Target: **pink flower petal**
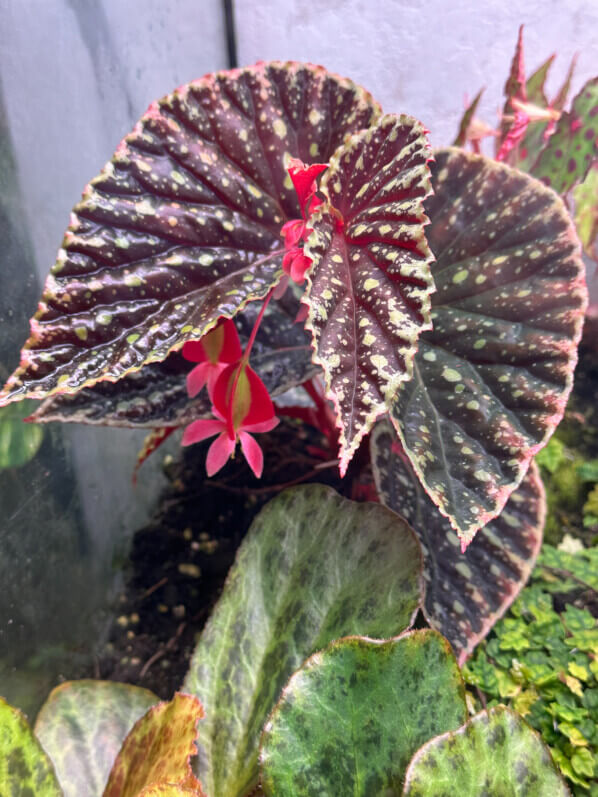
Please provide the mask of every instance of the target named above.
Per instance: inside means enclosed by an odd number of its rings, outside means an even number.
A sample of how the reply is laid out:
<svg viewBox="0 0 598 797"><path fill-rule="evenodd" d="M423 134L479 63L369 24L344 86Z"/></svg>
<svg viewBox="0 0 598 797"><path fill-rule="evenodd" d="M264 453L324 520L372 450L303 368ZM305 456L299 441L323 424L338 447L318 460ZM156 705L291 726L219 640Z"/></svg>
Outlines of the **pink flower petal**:
<svg viewBox="0 0 598 797"><path fill-rule="evenodd" d="M263 453L260 446L253 437L246 432L240 432L239 436L243 453L251 469L257 478L261 478L263 470Z"/></svg>
<svg viewBox="0 0 598 797"><path fill-rule="evenodd" d="M225 425L222 420L206 419L199 419L188 425L185 429L181 443L184 446L190 445L199 442L223 431Z"/></svg>
<svg viewBox="0 0 598 797"><path fill-rule="evenodd" d="M262 433L267 432L275 428L280 422L278 418L275 415L274 417L265 421L244 425L242 426L241 431L244 431L254 433Z"/></svg>
<svg viewBox="0 0 598 797"><path fill-rule="evenodd" d="M210 446L206 460L206 469L208 477L212 476L216 473L223 467L234 452L236 444L236 440L229 438L227 432L223 431Z"/></svg>
<svg viewBox="0 0 598 797"><path fill-rule="evenodd" d="M188 341L183 345L182 354L185 359L192 362L200 363L206 360L207 357L202 344L198 339L197 341Z"/></svg>
<svg viewBox="0 0 598 797"><path fill-rule="evenodd" d="M186 383L187 392L190 398L195 397L202 389L208 380L211 368L210 361L202 362L194 368L187 374Z"/></svg>

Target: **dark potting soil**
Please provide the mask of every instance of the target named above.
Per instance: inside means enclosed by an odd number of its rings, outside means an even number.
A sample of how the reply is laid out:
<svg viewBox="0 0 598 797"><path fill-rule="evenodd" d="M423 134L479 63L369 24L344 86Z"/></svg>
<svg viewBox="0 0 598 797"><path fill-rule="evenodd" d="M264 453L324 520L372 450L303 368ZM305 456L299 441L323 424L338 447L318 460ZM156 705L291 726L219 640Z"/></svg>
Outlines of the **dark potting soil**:
<svg viewBox="0 0 598 797"><path fill-rule="evenodd" d="M241 541L259 510L283 488L299 480L326 483L345 495L352 480L341 481L337 467L326 463L325 441L314 428L284 419L274 431L259 438L265 461L263 479L257 480L239 454L214 478L205 477L205 458L209 443L182 449L178 461L165 461L164 469L168 480L152 520L134 535L125 577L126 583L115 608L116 614L107 643L98 651L90 677L132 683L149 689L162 698L169 698L181 686L199 635L222 589L225 578Z"/></svg>

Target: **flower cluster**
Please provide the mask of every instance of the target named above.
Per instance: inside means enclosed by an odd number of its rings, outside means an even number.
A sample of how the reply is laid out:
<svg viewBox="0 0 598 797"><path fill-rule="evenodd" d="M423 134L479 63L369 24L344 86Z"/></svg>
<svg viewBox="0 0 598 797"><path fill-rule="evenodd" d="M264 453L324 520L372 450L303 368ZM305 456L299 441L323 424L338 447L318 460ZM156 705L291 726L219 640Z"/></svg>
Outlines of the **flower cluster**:
<svg viewBox="0 0 598 797"><path fill-rule="evenodd" d="M217 326L198 341L187 342L183 348L183 357L198 364L187 376L187 388L190 396L195 396L206 384L212 407L213 419L200 419L193 422L185 429L181 445L190 445L218 435L207 452L206 467L208 476L212 476L220 470L234 453L238 441L249 465L258 479L263 471L263 452L251 434L269 431L278 424L271 399L263 382L248 363L253 336L243 354L234 322L224 318Z"/></svg>

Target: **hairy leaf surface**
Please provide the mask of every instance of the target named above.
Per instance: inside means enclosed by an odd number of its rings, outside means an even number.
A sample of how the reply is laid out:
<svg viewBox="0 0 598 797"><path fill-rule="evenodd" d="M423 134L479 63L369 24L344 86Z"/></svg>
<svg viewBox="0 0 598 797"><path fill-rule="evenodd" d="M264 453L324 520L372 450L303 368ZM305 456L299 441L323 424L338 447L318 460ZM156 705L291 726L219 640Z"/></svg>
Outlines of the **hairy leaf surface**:
<svg viewBox="0 0 598 797"><path fill-rule="evenodd" d="M430 327L430 294L434 288L430 270L431 255L425 238L423 200L430 192L428 160L431 156L424 127L412 117L385 115L376 126L355 135L335 153L320 185L328 200L309 221L313 230L304 249L312 261L305 301L310 309L305 327L313 333L314 361L323 367L328 390L336 408L340 437L340 469L343 476L351 457L377 417L388 409L402 382L410 378L419 332Z"/></svg>
<svg viewBox="0 0 598 797"><path fill-rule="evenodd" d="M23 714L0 697L0 794L4 797L22 797L26 794L37 797L61 797L62 792L51 762L32 732Z"/></svg>
<svg viewBox="0 0 598 797"><path fill-rule="evenodd" d="M555 130L531 171L532 174L554 189L557 193L564 194L578 182L583 181L592 164L598 156L598 78L593 78L585 84L579 93L573 100L570 112L564 112L558 122Z"/></svg>
<svg viewBox="0 0 598 797"><path fill-rule="evenodd" d="M548 749L539 736L518 714L502 706L479 713L458 730L449 732L429 741L415 754L408 768L403 797L441 797L454 791L458 771L458 797L478 797L483 794L517 797L568 797L570 792L554 766Z"/></svg>
<svg viewBox="0 0 598 797"><path fill-rule="evenodd" d="M55 421L141 428L154 428L183 426L198 418L211 416L211 404L205 390L191 400L188 396L185 379L192 365L175 351L164 362L151 364L115 382L102 382L71 395L57 395L44 400L30 418L38 423ZM284 306L271 302L258 331L252 352L251 365L263 381L271 396L276 396L316 375L321 369L312 363L309 339L301 325L293 323L300 303L288 303ZM236 320L241 340L245 345L260 306L251 304Z"/></svg>
<svg viewBox="0 0 598 797"><path fill-rule="evenodd" d="M410 632L398 638L382 641L353 637L336 641L327 648L311 657L291 679L264 730L261 747L262 783L265 794L280 797L336 797L341 794L359 797L400 793L405 770L413 753L434 734L458 728L466 716L464 693L460 673L447 642L433 630Z"/></svg>
<svg viewBox="0 0 598 797"><path fill-rule="evenodd" d="M42 398L55 393L72 393L103 380L115 381L150 363L161 362L187 340L198 338L214 326L219 316L232 317L250 300L264 296L281 275L281 224L299 215L299 205L285 165L291 155L307 162L327 161L346 135L368 127L380 111L368 93L349 82L313 65L275 62L209 75L183 86L150 107L130 134L123 140L102 172L85 189L82 200L75 206L70 225L46 286L19 367L6 385L3 401L26 396Z"/></svg>
<svg viewBox="0 0 598 797"><path fill-rule="evenodd" d="M450 641L461 665L511 604L527 581L540 547L546 510L544 492L537 466L533 462L521 484L511 495L503 511L490 523L481 529L465 553L461 552L458 538L450 524L426 494L389 424L380 422L373 431L370 444L372 465L377 489L381 501L408 521L420 540L424 556L424 577L426 581L425 615L429 623Z"/></svg>
<svg viewBox="0 0 598 797"><path fill-rule="evenodd" d="M199 728L199 774L208 793L242 797L258 782L257 755L260 732L286 681L308 656L341 635L360 634L377 637L394 636L409 626L422 597L421 554L416 538L406 524L393 513L378 504L359 504L342 498L332 490L317 484L287 490L268 504L257 517L240 548L221 597L199 641L184 688L199 697L206 708L206 718Z"/></svg>
<svg viewBox="0 0 598 797"><path fill-rule="evenodd" d="M432 299L433 330L421 334L411 382L403 384L392 409L392 420L415 471L432 499L458 532L464 545L470 543L476 531L497 516L524 475L534 454L543 447L562 417L570 390L587 298L584 271L575 231L561 200L538 181L503 164L455 149L438 151L433 171L434 196L425 205L431 221L427 236L437 260L432 269L437 290Z"/></svg>
<svg viewBox="0 0 598 797"><path fill-rule="evenodd" d="M198 721L203 717L203 710L199 701L194 696L177 693L171 701L159 703L151 708L137 722L129 733L112 768L103 797L137 797L145 788L163 783L175 785L201 792L201 786L191 771L190 758L196 754L195 739Z"/></svg>
<svg viewBox="0 0 598 797"><path fill-rule="evenodd" d="M100 797L103 793L112 767L124 740L135 723L153 705L158 702L158 698L148 690L121 683L90 680L63 683L53 690L39 712L35 726L35 734L52 760L55 770L62 785L65 797Z"/></svg>

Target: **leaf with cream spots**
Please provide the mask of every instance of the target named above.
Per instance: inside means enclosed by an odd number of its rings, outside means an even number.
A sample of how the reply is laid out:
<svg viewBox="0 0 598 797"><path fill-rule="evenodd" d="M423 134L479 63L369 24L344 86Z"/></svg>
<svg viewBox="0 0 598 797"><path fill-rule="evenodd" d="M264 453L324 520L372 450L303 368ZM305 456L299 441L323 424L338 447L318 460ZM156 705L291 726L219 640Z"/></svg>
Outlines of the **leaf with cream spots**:
<svg viewBox="0 0 598 797"><path fill-rule="evenodd" d="M593 164L598 158L598 76L588 81L573 100L571 110L562 114L551 137L530 172L560 194L564 194L577 183L583 181Z"/></svg>
<svg viewBox="0 0 598 797"><path fill-rule="evenodd" d="M272 62L206 76L181 87L158 102L153 103L99 175L86 188L71 217L71 222L46 285L17 369L0 395L0 404L25 397L42 398L58 393L73 393L102 381L117 381L151 363L161 362L188 340L200 338L221 316L232 317L250 301L264 296L280 277L284 245L279 231L286 220L299 216L298 202L285 166L290 156L308 162L327 161L347 135L368 127L379 114L379 108L366 91L316 65Z"/></svg>
<svg viewBox="0 0 598 797"><path fill-rule="evenodd" d="M189 397L186 386L186 378L191 366L178 352L173 352L163 362L146 365L139 371L124 377L116 383L102 382L71 395L56 395L42 401L30 419L40 423L57 421L136 428L182 427L201 417L212 417L211 403L205 390L193 398ZM317 375L321 369L312 363L309 339L301 325L293 323L300 304L287 293L281 302L270 302L257 334L252 351L251 364L262 380L271 396L275 397ZM235 320L242 344L246 343L260 308L259 303L251 303Z"/></svg>
<svg viewBox="0 0 598 797"><path fill-rule="evenodd" d="M385 115L376 126L353 136L334 155L320 185L326 201L309 221L312 231L304 250L312 260L305 301L309 308L306 326L312 333L315 362L323 367L328 391L335 404L340 443L340 470L343 475L351 458L377 417L388 409L403 381L410 379L419 334L430 327L430 294L434 288L430 270L431 256L424 233L424 199L430 193L429 166L430 153L424 127L412 117Z"/></svg>
<svg viewBox="0 0 598 797"><path fill-rule="evenodd" d="M437 260L431 269L437 289L432 298L433 330L421 334L412 380L402 385L390 415L411 463L427 492L467 545L478 530L497 516L524 475L534 454L543 447L562 417L571 386L587 298L584 270L575 231L562 201L542 183L505 165L455 149L439 150L433 170L434 195L425 204L431 222L426 234ZM455 435L463 436L463 445L454 445Z"/></svg>
<svg viewBox="0 0 598 797"><path fill-rule="evenodd" d="M370 442L371 459L377 491L381 501L409 523L419 538L424 556L424 576L426 583L426 596L423 608L427 621L450 641L461 665L504 613L526 583L540 548L546 509L544 491L537 467L533 461L521 484L512 494L501 514L480 530L466 551L462 553L457 535L427 495L401 447L394 430L388 422L382 421L374 428ZM455 433L450 444L467 456L472 452L465 434ZM423 424L420 428L422 435L430 432Z"/></svg>

